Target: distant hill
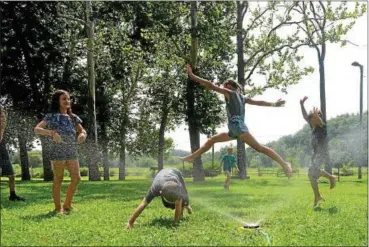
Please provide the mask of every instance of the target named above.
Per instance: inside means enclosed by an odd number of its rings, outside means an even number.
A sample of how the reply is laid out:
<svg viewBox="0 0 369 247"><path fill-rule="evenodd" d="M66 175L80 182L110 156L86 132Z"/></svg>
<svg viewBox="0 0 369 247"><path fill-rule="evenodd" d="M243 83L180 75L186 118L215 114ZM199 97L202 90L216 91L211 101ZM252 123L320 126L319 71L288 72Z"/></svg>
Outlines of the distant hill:
<svg viewBox="0 0 369 247"><path fill-rule="evenodd" d="M363 113L363 129L360 131L359 118L359 114L344 114L328 120L328 128L329 150L331 160L333 166L351 163L355 165L359 164L367 166L368 164L368 112ZM293 135L284 136L277 140L266 144L266 146L271 147L284 158L288 158L293 160L293 162L302 166L307 166L310 162L312 149L311 144L311 129L307 123L304 127ZM265 166L272 166L272 160L260 154L248 147L247 153L249 164L250 166L252 162L261 162ZM360 141L362 141L363 145L360 145Z"/></svg>
<svg viewBox="0 0 369 247"><path fill-rule="evenodd" d="M190 152L178 149L174 149L173 151L172 149L172 155L174 156L178 156L180 157L185 156L190 154Z"/></svg>

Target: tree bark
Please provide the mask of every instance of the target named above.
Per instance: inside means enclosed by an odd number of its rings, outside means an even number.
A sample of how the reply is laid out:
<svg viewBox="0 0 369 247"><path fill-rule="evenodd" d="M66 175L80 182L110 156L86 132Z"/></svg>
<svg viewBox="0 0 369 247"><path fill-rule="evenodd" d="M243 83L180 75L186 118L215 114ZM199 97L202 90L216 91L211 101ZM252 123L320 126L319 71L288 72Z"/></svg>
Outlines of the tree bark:
<svg viewBox="0 0 369 247"><path fill-rule="evenodd" d="M236 36L237 42L237 63L238 71L237 75L238 77L238 81L244 91L245 83L245 66L243 46L244 41L243 32L243 16L242 14L246 6L241 2L237 0L237 38ZM242 179L247 178L246 153L244 142L237 138L237 165L240 171L238 176Z"/></svg>
<svg viewBox="0 0 369 247"><path fill-rule="evenodd" d="M200 134L195 117L194 112L194 82L192 82L188 77L187 86L187 112L189 128L189 129L191 152L192 153L199 149L200 145ZM205 176L202 163L201 156L197 158L196 158L193 165L193 178L195 182L199 181L203 181L205 180Z"/></svg>
<svg viewBox="0 0 369 247"><path fill-rule="evenodd" d="M128 120L128 108L127 104L125 104L123 110L123 123L121 126L120 135L121 133L120 150L120 155L119 174L119 180L125 180L126 173L125 168L126 167L125 160L126 152L125 154L126 148L126 136Z"/></svg>
<svg viewBox="0 0 369 247"><path fill-rule="evenodd" d="M94 23L90 20L91 10L91 1L86 1L86 27L88 39L87 50L88 81L89 92L88 103L88 113L89 131L88 135L89 141L88 140L89 147L87 152L89 171L89 180L96 181L101 180L100 175L98 168L98 164L100 155L98 155L98 149L97 130L96 117L95 94L95 83L94 60L93 52L94 48Z"/></svg>
<svg viewBox="0 0 369 247"><path fill-rule="evenodd" d="M320 57L318 57L319 65L320 86L320 102L321 106L322 118L323 121L326 126L328 132L327 118L326 109L326 104L325 83L325 69L324 60L326 51L326 47L323 43ZM327 134L324 138L323 143L321 148L325 151L324 152L325 157L324 158L326 162L324 170L332 175L332 169L329 155L328 136Z"/></svg>
<svg viewBox="0 0 369 247"><path fill-rule="evenodd" d="M18 137L20 153L21 177L22 181L27 181L31 180L30 172L29 167L29 161L27 149L27 140L21 135L18 136Z"/></svg>
<svg viewBox="0 0 369 247"><path fill-rule="evenodd" d="M187 113L189 129L190 140L191 152L195 152L200 146L200 134L194 110L195 109L194 102L195 101L194 94L194 83L188 77L187 82L187 93L186 97L187 103ZM194 73L196 73L196 69L198 49L198 38L197 31L198 33L197 16L197 1L193 1L191 4L190 15L191 13L191 64L193 68ZM201 159L201 156L195 159L193 167L193 178L195 182L201 181L205 181L205 176Z"/></svg>
<svg viewBox="0 0 369 247"><path fill-rule="evenodd" d="M160 171L163 169L164 157L165 136L165 130L166 128L169 111L169 109L165 103L163 106L162 116L159 130L159 134L158 153L158 171Z"/></svg>
<svg viewBox="0 0 369 247"><path fill-rule="evenodd" d="M41 145L42 149L42 153L43 167L44 181L53 181L53 172L50 157L50 141L47 140L46 137L40 137Z"/></svg>

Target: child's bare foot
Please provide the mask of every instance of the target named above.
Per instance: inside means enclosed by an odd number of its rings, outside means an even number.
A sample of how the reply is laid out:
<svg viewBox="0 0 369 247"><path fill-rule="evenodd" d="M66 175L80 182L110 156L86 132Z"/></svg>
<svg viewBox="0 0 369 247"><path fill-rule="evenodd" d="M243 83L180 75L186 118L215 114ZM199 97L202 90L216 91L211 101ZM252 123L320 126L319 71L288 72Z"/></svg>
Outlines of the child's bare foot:
<svg viewBox="0 0 369 247"><path fill-rule="evenodd" d="M187 210L188 214L192 214L192 210L193 211L191 207L189 206L185 206L186 210Z"/></svg>
<svg viewBox="0 0 369 247"><path fill-rule="evenodd" d="M65 214L65 210L64 212L63 208L59 208L61 209L54 209L53 213L54 212L56 214L61 214L59 215Z"/></svg>
<svg viewBox="0 0 369 247"><path fill-rule="evenodd" d="M320 201L326 201L321 197L316 197L314 201L314 205L312 206L316 207Z"/></svg>
<svg viewBox="0 0 369 247"><path fill-rule="evenodd" d="M286 164L288 164L284 167L283 168L283 169L285 173L289 179L292 177L292 168L291 164L287 162Z"/></svg>
<svg viewBox="0 0 369 247"><path fill-rule="evenodd" d="M75 207L71 206L65 206L64 204L63 209L63 210L67 212L74 211L78 211Z"/></svg>
<svg viewBox="0 0 369 247"><path fill-rule="evenodd" d="M331 179L330 177L330 189L333 189L335 187L336 183L336 177L334 176L333 175Z"/></svg>

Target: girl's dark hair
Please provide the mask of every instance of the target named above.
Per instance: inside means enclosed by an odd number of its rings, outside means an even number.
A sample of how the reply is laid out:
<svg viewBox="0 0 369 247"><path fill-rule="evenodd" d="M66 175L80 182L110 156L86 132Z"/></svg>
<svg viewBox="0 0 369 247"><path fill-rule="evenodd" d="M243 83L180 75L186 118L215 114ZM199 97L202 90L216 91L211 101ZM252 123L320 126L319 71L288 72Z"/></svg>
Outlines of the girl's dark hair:
<svg viewBox="0 0 369 247"><path fill-rule="evenodd" d="M59 113L60 111L60 96L65 95L66 95L70 96L68 92L64 90L57 90L53 93L50 108L50 112L53 113ZM67 114L71 117L75 116L74 115L72 112L71 108L70 106L67 110Z"/></svg>
<svg viewBox="0 0 369 247"><path fill-rule="evenodd" d="M227 79L223 84L223 85L227 83L230 83L232 87L233 87L239 90L240 93L243 93L243 91L242 87L239 83L232 79Z"/></svg>

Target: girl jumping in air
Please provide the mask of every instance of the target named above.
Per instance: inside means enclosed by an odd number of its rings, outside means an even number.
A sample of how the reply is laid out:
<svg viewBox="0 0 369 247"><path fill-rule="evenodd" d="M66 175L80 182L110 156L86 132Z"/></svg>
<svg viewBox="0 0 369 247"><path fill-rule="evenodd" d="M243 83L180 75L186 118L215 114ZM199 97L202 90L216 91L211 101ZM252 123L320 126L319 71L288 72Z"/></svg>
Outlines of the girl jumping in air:
<svg viewBox="0 0 369 247"><path fill-rule="evenodd" d="M225 96L226 105L228 120L228 127L229 131L228 133L224 132L216 135L207 140L205 144L196 151L190 155L182 158L184 161L191 162L202 154L210 149L215 143L228 141L236 139L240 139L257 151L263 153L281 165L289 179L292 175L292 171L291 164L285 161L272 149L262 145L257 142L254 137L250 134L248 129L244 122L245 112L245 104L264 106L270 106L279 107L284 105L285 101L279 100L275 103L271 103L263 101L256 101L251 99L247 99L240 92L242 89L238 83L230 79L225 81L222 87L217 86L210 82L193 74L191 66L187 65L186 67L189 77L207 88L217 92Z"/></svg>

